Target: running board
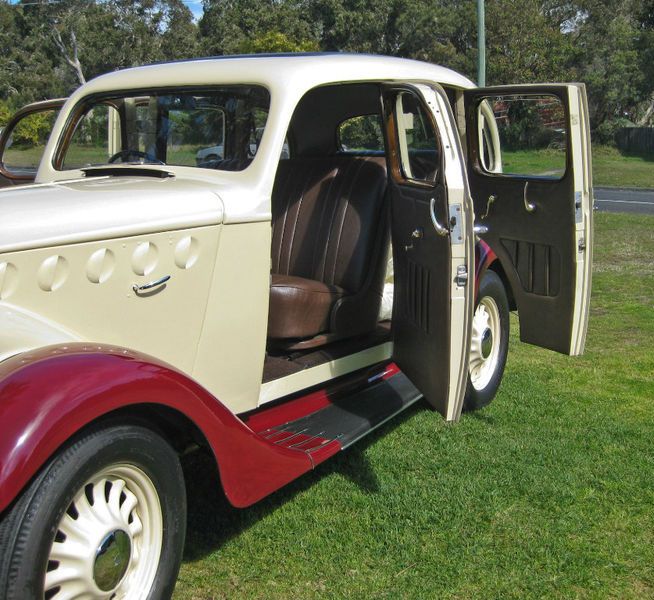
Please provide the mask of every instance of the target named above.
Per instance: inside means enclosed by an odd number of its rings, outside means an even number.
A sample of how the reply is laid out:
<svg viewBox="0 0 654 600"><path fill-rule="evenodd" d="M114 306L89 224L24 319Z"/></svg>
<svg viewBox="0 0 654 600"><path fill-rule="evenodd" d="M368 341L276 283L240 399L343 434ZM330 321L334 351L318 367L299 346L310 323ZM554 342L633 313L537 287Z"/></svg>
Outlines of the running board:
<svg viewBox="0 0 654 600"><path fill-rule="evenodd" d="M373 382L365 388L343 397L330 399L328 404L309 414L293 420L258 431L257 434L270 443L286 448L303 451L308 454L314 464L322 461L322 456L327 447L345 449L423 397L402 372L397 372L390 377Z"/></svg>

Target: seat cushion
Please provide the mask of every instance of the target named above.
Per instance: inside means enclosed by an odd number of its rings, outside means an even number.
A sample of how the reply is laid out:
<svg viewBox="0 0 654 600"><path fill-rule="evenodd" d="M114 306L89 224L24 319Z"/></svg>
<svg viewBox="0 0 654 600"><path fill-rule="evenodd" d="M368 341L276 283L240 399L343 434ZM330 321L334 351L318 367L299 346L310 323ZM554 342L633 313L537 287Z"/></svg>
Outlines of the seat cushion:
<svg viewBox="0 0 654 600"><path fill-rule="evenodd" d="M329 285L319 281L288 275L272 274L271 279L268 330L268 337L274 339L304 338L311 337L328 330L332 308L339 299L346 295L346 291L341 287L334 285Z"/></svg>

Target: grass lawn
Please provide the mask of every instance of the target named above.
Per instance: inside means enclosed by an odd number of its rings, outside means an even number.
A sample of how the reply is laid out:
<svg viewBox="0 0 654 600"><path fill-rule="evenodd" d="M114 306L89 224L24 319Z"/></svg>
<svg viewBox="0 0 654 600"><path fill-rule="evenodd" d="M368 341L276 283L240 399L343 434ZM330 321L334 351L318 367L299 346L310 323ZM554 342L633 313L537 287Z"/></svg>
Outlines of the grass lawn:
<svg viewBox="0 0 654 600"><path fill-rule="evenodd" d="M654 598L654 234L654 218L599 213L596 217L595 272L587 350L582 358L569 358L520 343L517 336L517 319L512 319L513 333L505 379L495 403L481 412L464 415L458 424L448 425L421 403L379 432L247 511L231 509L216 493L197 458L189 467L195 475L189 493L191 504L186 552L175 594L176 599L242 598L289 599L320 598Z"/></svg>
<svg viewBox="0 0 654 600"><path fill-rule="evenodd" d="M594 145L592 150L593 170L593 182L596 186L654 188L654 155L632 155L622 154L614 147ZM560 177L564 168L564 158L560 150L542 150L538 151L519 151L502 153L504 172L523 174L551 174Z"/></svg>
<svg viewBox="0 0 654 600"><path fill-rule="evenodd" d="M623 155L615 148L604 146L594 146L593 151L593 169L594 185L599 186L654 188L654 154L646 155Z"/></svg>

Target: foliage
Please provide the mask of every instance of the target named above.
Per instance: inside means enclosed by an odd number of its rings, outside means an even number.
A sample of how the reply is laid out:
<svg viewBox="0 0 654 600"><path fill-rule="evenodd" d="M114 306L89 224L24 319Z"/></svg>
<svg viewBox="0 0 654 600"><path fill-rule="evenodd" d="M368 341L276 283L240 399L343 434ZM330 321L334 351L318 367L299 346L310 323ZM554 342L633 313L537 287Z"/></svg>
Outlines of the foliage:
<svg viewBox="0 0 654 600"><path fill-rule="evenodd" d="M343 123L339 129L339 140L345 150L383 150L384 144L381 119L376 115L369 116L360 116L352 118Z"/></svg>
<svg viewBox="0 0 654 600"><path fill-rule="evenodd" d="M52 112L45 113L40 111L39 113L34 113L20 120L17 125L13 133L13 143L16 145L26 145L30 146L43 145L47 140L52 128L54 117Z"/></svg>
<svg viewBox="0 0 654 600"><path fill-rule="evenodd" d="M266 53L305 52L314 52L319 50L319 44L314 40L309 40L295 41L291 39L284 33L277 31L270 31L253 38L247 38L242 41L239 47L239 52L245 54Z"/></svg>
<svg viewBox="0 0 654 600"><path fill-rule="evenodd" d="M196 23L183 0L68 0L61 2L22 0L16 5L0 0L0 99L10 99L15 106L35 100L68 95L80 82L112 70L157 61L208 55L269 52L328 51L365 52L420 59L446 65L475 79L477 52L476 1L465 0L203 0L204 15ZM598 139L608 140L614 124L625 118L640 126L654 123L654 1L648 0L495 0L486 3L487 77L488 85L521 82L578 80L587 83L592 128Z"/></svg>
<svg viewBox="0 0 654 600"><path fill-rule="evenodd" d="M7 102L0 100L0 127L4 127L7 123L11 117L13 112L10 108Z"/></svg>

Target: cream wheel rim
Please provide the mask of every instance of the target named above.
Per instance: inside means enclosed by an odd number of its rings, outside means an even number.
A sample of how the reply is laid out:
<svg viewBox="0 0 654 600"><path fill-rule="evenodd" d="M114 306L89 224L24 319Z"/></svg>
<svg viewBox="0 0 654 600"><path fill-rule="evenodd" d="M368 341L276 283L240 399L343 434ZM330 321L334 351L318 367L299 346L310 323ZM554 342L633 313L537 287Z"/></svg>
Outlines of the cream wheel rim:
<svg viewBox="0 0 654 600"><path fill-rule="evenodd" d="M120 463L112 465L98 472L79 489L57 526L57 531L49 553L44 583L44 599L55 600L66 598L139 600L148 596L155 579L163 540L163 519L160 501L154 484L142 470L133 465Z"/></svg>
<svg viewBox="0 0 654 600"><path fill-rule="evenodd" d="M488 295L480 300L473 317L469 372L472 385L478 391L487 387L495 372L499 361L501 333L499 309L494 299Z"/></svg>

